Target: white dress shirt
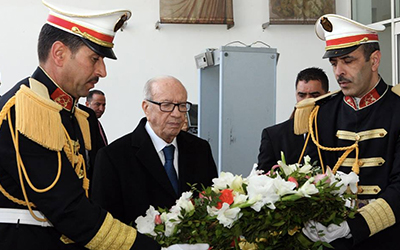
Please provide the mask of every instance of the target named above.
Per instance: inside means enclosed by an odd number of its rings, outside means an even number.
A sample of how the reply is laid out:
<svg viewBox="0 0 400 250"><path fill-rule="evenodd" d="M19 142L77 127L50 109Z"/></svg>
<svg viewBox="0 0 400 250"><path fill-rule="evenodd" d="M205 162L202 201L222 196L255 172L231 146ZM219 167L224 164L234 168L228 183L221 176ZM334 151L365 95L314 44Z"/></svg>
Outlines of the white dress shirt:
<svg viewBox="0 0 400 250"><path fill-rule="evenodd" d="M175 146L174 157L174 167L176 171L178 177L179 179L178 162L178 147L176 137L175 137L171 143L167 143L155 133L148 122L146 122L145 128L151 139L156 151L158 154L163 165L165 164L165 157L163 151L162 151L164 147L169 145L173 145Z"/></svg>

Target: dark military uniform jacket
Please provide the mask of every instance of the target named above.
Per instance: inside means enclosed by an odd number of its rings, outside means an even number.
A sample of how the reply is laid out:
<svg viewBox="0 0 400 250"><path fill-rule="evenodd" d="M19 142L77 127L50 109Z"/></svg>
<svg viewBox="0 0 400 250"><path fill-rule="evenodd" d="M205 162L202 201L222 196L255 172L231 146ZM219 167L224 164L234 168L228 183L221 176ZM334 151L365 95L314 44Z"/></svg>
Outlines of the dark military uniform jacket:
<svg viewBox="0 0 400 250"><path fill-rule="evenodd" d="M87 174L89 179L92 179L93 168L95 164L95 160L98 150L103 147L106 146L104 141L101 135L99 123L99 121L94 111L90 108L84 105L78 104L78 107L89 114L88 120L89 124L91 141L91 148L87 155L89 159L87 160L88 164L88 170ZM103 133L104 135L104 131L102 131Z"/></svg>
<svg viewBox="0 0 400 250"><path fill-rule="evenodd" d="M70 137L75 156L73 162L77 160L79 155L85 156L85 137L81 130L82 126L77 117L76 100L55 85L42 69L38 68L31 77L40 82L43 90L50 96L51 100L44 101L40 98L36 99L35 95L23 86L31 86L31 79L25 79L17 84L0 99L0 107L4 112L9 105L5 103L21 93L25 93L21 89L25 89L26 93L20 101L16 98L16 102L28 102L30 105L23 104L12 106L10 110L10 116L2 122L0 130L0 184L9 194L18 199L24 201L17 165L16 148L20 155L28 176L33 185L40 190L49 187L56 178L60 166L61 171L58 179L53 187L44 192L35 191L27 184L26 177L22 177L28 200L35 205L34 209L40 211L54 227L43 227L35 225L26 225L17 221L13 223L0 223L0 249L78 249L86 246L91 249L96 249L98 242L101 246L111 231L111 225L119 224L123 227L127 227L111 217L109 213L87 198L83 188L82 169L75 171L76 164L71 163L64 149L58 150L55 142L60 134L54 131L61 130L61 139L65 140L65 135L62 131L63 126ZM0 218L3 209L13 208L24 209L27 208L12 201L0 193ZM118 234L113 235L114 240L124 242L119 249L129 249L128 242L133 242L135 238L135 229L132 234L125 235L120 238ZM148 241L148 237L138 234L134 249L151 249L151 247L141 247L140 242ZM13 142L9 122L11 122L12 130L19 129L17 142ZM55 112L46 107L50 106L54 107L55 102L61 107ZM17 113L25 114L26 116L18 117ZM74 242L78 244L64 244ZM47 119L50 115L53 119ZM63 235L63 241L59 240ZM108 249L112 249L112 243Z"/></svg>
<svg viewBox="0 0 400 250"><path fill-rule="evenodd" d="M376 87L363 97L358 105L353 98L344 96L342 92L320 102L320 109L318 113L318 127L320 144L327 147L342 147L354 144L358 140L359 151L358 164L360 168L359 179L359 188L358 199L363 200L377 199L376 201L367 205L368 202L361 202L364 206L357 215L355 219L349 219L348 223L351 230L352 238L345 243L344 240L339 240L333 244L337 243L337 249L346 249L345 245L354 249L399 249L398 236L400 232L400 191L400 97L392 91L390 86L386 85L384 81L380 80ZM323 158L325 165L334 166L343 152L323 151ZM355 160L355 151L353 150L338 170L349 173Z"/></svg>

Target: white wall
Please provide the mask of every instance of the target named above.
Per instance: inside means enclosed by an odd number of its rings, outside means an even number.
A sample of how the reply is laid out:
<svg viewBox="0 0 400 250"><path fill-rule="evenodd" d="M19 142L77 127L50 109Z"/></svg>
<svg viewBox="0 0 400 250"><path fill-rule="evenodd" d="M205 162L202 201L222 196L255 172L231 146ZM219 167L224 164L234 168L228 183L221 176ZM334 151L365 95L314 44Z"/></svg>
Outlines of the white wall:
<svg viewBox="0 0 400 250"><path fill-rule="evenodd" d="M313 25L271 25L264 31L260 25L268 21L268 0L234 0L234 16L235 26L229 30L223 25L185 25L161 24L161 30L155 29L155 24L159 19L159 0L115 0L111 1L99 0L79 0L80 4L96 6L111 6L129 8L133 14L124 32L116 34L114 51L118 57L118 61L106 60L108 75L97 84L96 88L105 91L107 99L107 110L101 120L111 141L133 130L143 115L141 107L143 85L150 77L167 74L175 76L183 82L189 92L189 102L198 103L198 71L193 57L207 48L217 48L233 41L240 41L247 44L257 41L261 41L277 49L280 54L277 70L277 110L276 121L281 122L288 118L295 103L294 81L298 72L306 67L315 66L323 68L327 73L331 83L331 91L338 88L328 61L322 59L325 44L316 37ZM47 17L48 9L38 0L0 0L0 29L1 33L0 52L0 69L1 77L0 96L19 80L30 75L37 66L36 44L38 34ZM337 1L337 14L349 16L348 1Z"/></svg>

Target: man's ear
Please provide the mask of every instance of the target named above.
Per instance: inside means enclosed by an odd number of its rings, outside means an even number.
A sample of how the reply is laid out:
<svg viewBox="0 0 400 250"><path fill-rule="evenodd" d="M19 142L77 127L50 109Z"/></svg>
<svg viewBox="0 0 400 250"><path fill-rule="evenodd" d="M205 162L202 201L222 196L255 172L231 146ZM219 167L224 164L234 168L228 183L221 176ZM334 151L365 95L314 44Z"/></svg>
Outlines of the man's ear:
<svg viewBox="0 0 400 250"><path fill-rule="evenodd" d="M52 48L51 46L50 56L53 60L57 66L62 66L66 58L69 48L63 43L59 41L57 41L53 43Z"/></svg>
<svg viewBox="0 0 400 250"><path fill-rule="evenodd" d="M380 65L381 53L379 50L377 50L373 52L370 57L372 67L372 71L378 71L379 65Z"/></svg>
<svg viewBox="0 0 400 250"><path fill-rule="evenodd" d="M142 108L146 116L146 118L148 113L149 103L147 101L143 100L142 104Z"/></svg>

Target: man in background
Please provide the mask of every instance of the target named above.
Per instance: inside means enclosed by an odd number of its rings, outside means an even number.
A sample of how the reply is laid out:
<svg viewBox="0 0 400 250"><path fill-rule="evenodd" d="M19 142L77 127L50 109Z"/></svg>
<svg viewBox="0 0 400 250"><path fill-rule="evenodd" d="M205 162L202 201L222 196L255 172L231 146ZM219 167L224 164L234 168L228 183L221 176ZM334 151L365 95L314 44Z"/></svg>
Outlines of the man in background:
<svg viewBox="0 0 400 250"><path fill-rule="evenodd" d="M128 223L134 222L138 216L143 216L150 205L156 208L170 208L181 195L182 193L191 190L190 185L196 184L198 189L212 185L212 179L217 177L217 169L211 151L211 147L207 141L181 130L185 120L185 115L190 109L192 104L187 101L187 91L179 80L171 76L162 76L150 79L145 85L142 107L146 117L142 119L134 131L118 139L98 152L92 183L91 198L106 208L110 209L111 214L123 222Z"/></svg>
<svg viewBox="0 0 400 250"><path fill-rule="evenodd" d="M106 100L104 92L94 89L95 90L90 90L88 96L87 94L85 105L78 105L82 110L86 111L89 115L88 119L89 123L91 138L91 150L87 151L88 173L88 179L92 179L93 169L95 165L95 161L98 150L107 145L108 145L108 141L105 132L101 123L98 119L104 114L106 106Z"/></svg>
<svg viewBox="0 0 400 250"><path fill-rule="evenodd" d="M86 98L86 100L85 105L90 108L95 112L97 120L98 119L100 119L104 113L106 108L106 99L105 95L102 91L98 90L91 90ZM101 124L98 120L98 124L102 141L103 146L109 145L108 144L107 137Z"/></svg>
<svg viewBox="0 0 400 250"><path fill-rule="evenodd" d="M293 127L294 127L293 116L290 119L282 123L266 128L262 132L261 143L258 158L258 169L268 172L272 166L276 165L278 160L281 160L281 150L284 154L287 162L289 164L297 163L301 155L305 141L305 135L295 135ZM296 97L297 103L308 98L314 98L327 93L329 89L329 83L328 78L323 70L315 67L311 67L303 70L298 73L295 84L296 92ZM310 151L308 151L313 162L316 155ZM312 141L310 141L308 146L312 147Z"/></svg>
<svg viewBox="0 0 400 250"><path fill-rule="evenodd" d="M100 90L94 89L88 92L90 93L87 95L85 104L88 108L89 107L95 111L96 115L96 116L99 120L105 111L106 107L106 100L104 92Z"/></svg>

